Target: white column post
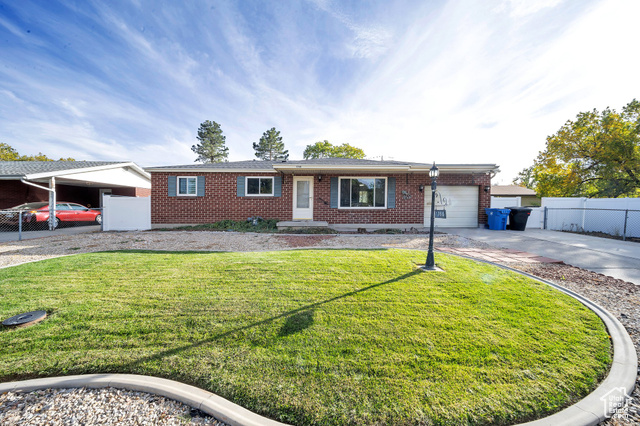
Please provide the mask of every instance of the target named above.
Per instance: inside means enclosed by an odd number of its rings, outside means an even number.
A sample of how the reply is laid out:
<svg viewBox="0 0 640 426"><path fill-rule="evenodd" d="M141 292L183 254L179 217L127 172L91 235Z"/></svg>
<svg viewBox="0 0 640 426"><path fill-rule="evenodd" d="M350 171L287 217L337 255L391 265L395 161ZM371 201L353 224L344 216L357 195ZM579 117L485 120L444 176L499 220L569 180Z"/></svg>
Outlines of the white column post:
<svg viewBox="0 0 640 426"><path fill-rule="evenodd" d="M51 177L49 181L49 189L50 187L49 196L49 230L53 230L55 222L55 208L57 200L56 201L55 181L55 177Z"/></svg>

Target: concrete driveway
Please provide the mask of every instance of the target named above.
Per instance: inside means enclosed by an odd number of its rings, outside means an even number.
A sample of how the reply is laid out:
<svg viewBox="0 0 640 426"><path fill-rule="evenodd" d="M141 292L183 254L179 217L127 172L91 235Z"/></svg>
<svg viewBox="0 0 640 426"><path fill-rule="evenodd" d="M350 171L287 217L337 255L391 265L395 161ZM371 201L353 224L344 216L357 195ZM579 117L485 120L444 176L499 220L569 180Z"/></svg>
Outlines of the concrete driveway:
<svg viewBox="0 0 640 426"><path fill-rule="evenodd" d="M640 285L640 243L636 243L563 232L537 229L530 229L523 231L496 231L480 228L457 229L451 228L437 228L438 231L461 236L480 241L499 247L524 251L564 261L564 263Z"/></svg>
<svg viewBox="0 0 640 426"><path fill-rule="evenodd" d="M22 232L22 240L32 239L60 235L70 235L93 232L97 232L101 230L101 225L90 225L88 226L81 226L61 227L52 231L47 230L37 231L26 231ZM5 242L18 241L18 237L19 235L17 231L5 231L0 233L0 243Z"/></svg>

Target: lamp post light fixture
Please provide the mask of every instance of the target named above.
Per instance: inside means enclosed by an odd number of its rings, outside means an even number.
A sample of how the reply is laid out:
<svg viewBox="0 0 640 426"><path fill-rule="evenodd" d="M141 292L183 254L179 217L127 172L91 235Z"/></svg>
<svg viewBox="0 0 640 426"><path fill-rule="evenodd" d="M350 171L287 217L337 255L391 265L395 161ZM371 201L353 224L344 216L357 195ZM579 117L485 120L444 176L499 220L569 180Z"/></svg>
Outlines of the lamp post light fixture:
<svg viewBox="0 0 640 426"><path fill-rule="evenodd" d="M434 161L429 173L431 180L431 199L431 213L429 241L428 253L424 269L427 270L436 270L433 251L434 222L435 220L435 196L437 185L437 179L439 174L439 170Z"/></svg>

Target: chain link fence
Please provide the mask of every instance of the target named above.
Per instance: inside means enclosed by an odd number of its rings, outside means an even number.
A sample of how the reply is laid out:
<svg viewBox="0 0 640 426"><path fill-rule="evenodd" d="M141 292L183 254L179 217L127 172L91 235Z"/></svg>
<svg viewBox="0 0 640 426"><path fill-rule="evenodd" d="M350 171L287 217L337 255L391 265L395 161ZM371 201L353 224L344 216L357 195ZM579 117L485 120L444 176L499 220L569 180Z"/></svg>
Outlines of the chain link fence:
<svg viewBox="0 0 640 426"><path fill-rule="evenodd" d="M100 225L102 230L103 215L102 208L89 208L78 204L68 203L57 204L53 216L49 213L48 203L27 203L12 209L0 210L0 239L4 241L20 240L32 233L57 230L74 226Z"/></svg>
<svg viewBox="0 0 640 426"><path fill-rule="evenodd" d="M575 208L544 208L544 229L556 230L590 234L604 234L625 240L630 239L640 241L640 210L622 209Z"/></svg>

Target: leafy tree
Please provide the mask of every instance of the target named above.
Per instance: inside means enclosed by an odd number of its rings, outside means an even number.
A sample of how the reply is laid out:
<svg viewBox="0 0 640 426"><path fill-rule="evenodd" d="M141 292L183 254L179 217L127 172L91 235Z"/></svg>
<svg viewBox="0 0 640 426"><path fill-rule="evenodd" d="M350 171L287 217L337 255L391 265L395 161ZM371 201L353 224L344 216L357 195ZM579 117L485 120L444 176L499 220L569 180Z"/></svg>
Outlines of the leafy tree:
<svg viewBox="0 0 640 426"><path fill-rule="evenodd" d="M351 158L362 159L366 156L362 149L354 147L345 143L339 146L335 146L325 139L324 141L315 143L306 147L303 154L303 159L332 158L338 157L343 158Z"/></svg>
<svg viewBox="0 0 640 426"><path fill-rule="evenodd" d="M0 143L0 160L3 161L16 161L20 160L20 156L18 152L14 148L9 145L5 143Z"/></svg>
<svg viewBox="0 0 640 426"><path fill-rule="evenodd" d="M17 150L5 143L0 143L0 160L5 161L56 161L39 152L37 155L20 155ZM61 158L57 161L76 161L70 157L68 158Z"/></svg>
<svg viewBox="0 0 640 426"><path fill-rule="evenodd" d="M366 156L364 152L361 148L354 147L344 142L343 144L334 148L334 153L333 157L362 159Z"/></svg>
<svg viewBox="0 0 640 426"><path fill-rule="evenodd" d="M258 143L253 143L253 148L255 151L255 156L262 160L278 161L287 160L289 156L288 151L284 149L284 144L279 132L274 127L264 132Z"/></svg>
<svg viewBox="0 0 640 426"><path fill-rule="evenodd" d="M533 166L529 166L531 167L526 168L519 172L517 177L513 179L512 183L514 184L534 190L536 189L536 183L533 177Z"/></svg>
<svg viewBox="0 0 640 426"><path fill-rule="evenodd" d="M303 157L306 161L306 159L310 159L327 158L332 157L333 149L335 148L329 141L325 140L321 142L317 142L312 145L307 145L303 153Z"/></svg>
<svg viewBox="0 0 640 426"><path fill-rule="evenodd" d="M574 121L568 120L555 135L547 137L546 149L539 154L531 167L520 172L516 182L535 189L539 196L575 196L598 197L640 196L640 102L634 99L631 103L627 104L620 113L607 108L600 113L596 110L579 113Z"/></svg>
<svg viewBox="0 0 640 426"><path fill-rule="evenodd" d="M199 142L198 144L191 147L192 151L198 155L198 158L194 161L199 161L205 163L214 163L228 161L228 148L225 146L226 138L222 133L221 126L216 122L207 120L200 125L197 138Z"/></svg>

